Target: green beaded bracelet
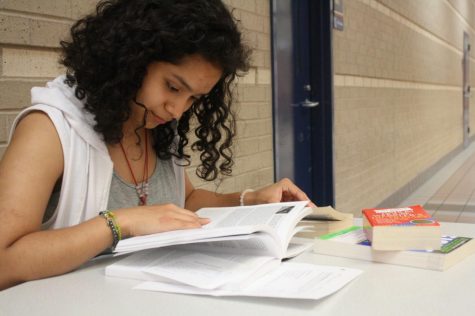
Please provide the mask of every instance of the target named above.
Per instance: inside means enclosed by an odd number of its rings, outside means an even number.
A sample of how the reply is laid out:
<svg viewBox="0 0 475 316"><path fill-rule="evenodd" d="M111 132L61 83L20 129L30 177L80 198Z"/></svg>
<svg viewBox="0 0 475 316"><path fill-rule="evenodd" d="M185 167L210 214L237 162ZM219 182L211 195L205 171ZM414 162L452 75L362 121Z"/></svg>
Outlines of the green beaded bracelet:
<svg viewBox="0 0 475 316"><path fill-rule="evenodd" d="M108 226L112 232L113 240L111 248L111 251L114 251L118 243L122 238L120 226L117 224L115 215L111 211L105 210L107 211L100 211L99 215L105 218Z"/></svg>

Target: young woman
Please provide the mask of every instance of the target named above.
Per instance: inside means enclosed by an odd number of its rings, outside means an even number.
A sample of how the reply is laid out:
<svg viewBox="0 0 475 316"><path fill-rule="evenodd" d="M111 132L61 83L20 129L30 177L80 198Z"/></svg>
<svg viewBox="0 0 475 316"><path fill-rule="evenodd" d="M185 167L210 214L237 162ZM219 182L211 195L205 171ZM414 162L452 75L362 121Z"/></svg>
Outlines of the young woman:
<svg viewBox="0 0 475 316"><path fill-rule="evenodd" d="M194 188L183 170L190 157L184 150L189 141L190 119L196 120L196 140L190 148L200 152L201 163L196 172L204 180L214 180L220 174L229 175L233 161L230 148L234 134L234 124L231 111L232 97L230 87L238 72L247 71L249 51L241 42L241 36L231 15L219 0L140 0L110 0L99 3L96 12L75 23L71 30L71 39L60 43L63 49L62 62L68 72L41 88L32 88L32 106L24 110L16 119L10 143L0 164L0 289L25 281L64 273L72 270L91 258L112 247L122 238L166 231L200 227L209 221L193 213L203 206L225 206L308 199L306 195L287 179L256 191L246 190L242 193L220 194Z"/></svg>

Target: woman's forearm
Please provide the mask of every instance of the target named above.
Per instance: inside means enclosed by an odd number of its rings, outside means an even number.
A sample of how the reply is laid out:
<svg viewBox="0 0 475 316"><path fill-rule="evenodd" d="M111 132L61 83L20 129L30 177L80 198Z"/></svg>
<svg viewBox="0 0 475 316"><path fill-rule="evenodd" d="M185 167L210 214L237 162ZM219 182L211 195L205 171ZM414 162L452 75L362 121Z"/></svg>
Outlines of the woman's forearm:
<svg viewBox="0 0 475 316"><path fill-rule="evenodd" d="M307 195L290 180L285 178L275 183L254 191L252 190L248 190L240 192L225 194L221 194L201 189L194 189L188 179L189 194L187 194L185 205L187 209L194 211L204 207L213 207L236 206L241 204L241 202L245 205L249 205L290 201L301 201L305 200L309 201L309 206L315 206L310 200Z"/></svg>
<svg viewBox="0 0 475 316"><path fill-rule="evenodd" d="M68 272L76 268L88 260L101 252L112 244L112 235L103 217L96 217L92 219L75 226L67 228L54 230L39 231L28 234L22 237L7 247L0 248L0 289L2 289L25 281L43 278Z"/></svg>
<svg viewBox="0 0 475 316"><path fill-rule="evenodd" d="M240 192L235 193L223 194L213 192L201 189L194 189L189 195L186 200L185 204L185 208L194 211L204 207L218 207L235 206L240 205Z"/></svg>

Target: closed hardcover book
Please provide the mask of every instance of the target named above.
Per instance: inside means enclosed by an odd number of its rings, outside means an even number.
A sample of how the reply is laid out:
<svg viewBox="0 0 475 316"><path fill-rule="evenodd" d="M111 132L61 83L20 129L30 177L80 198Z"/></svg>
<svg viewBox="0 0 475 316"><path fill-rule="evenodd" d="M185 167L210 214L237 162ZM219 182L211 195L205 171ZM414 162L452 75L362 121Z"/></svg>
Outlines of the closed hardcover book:
<svg viewBox="0 0 475 316"><path fill-rule="evenodd" d="M334 256L377 262L421 268L426 269L443 271L453 266L469 256L475 254L475 239L467 237L455 236L441 236L439 240L440 246L440 250L419 250L397 251L382 251L374 250L371 246L371 242L367 239L363 228L359 226L353 226L349 228L335 233L325 235L315 238L313 252L320 254Z"/></svg>
<svg viewBox="0 0 475 316"><path fill-rule="evenodd" d="M405 250L440 249L440 239L441 237L440 224L434 219L419 205L415 205L410 207L378 209L365 209L362 211L363 217L363 223L365 232L372 245L373 249L378 250Z"/></svg>

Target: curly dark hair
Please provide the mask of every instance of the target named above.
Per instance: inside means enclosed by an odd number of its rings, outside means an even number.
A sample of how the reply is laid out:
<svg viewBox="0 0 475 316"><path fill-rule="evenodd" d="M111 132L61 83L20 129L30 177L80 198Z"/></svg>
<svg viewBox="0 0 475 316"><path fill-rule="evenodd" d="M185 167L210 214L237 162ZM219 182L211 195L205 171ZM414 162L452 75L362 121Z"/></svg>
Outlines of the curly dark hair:
<svg viewBox="0 0 475 316"><path fill-rule="evenodd" d="M96 123L94 127L97 132L103 135L104 141L111 144L118 143L123 136L122 125L131 116L130 102L134 100L145 76L149 63L160 61L178 64L186 56L197 54L222 69L222 76L210 93L194 103L182 116L179 121L160 125L152 131L155 152L160 159L169 159L173 156L186 160L186 165L190 165L190 156L183 151L189 141L187 135L190 130L190 120L195 113L199 126L194 130L198 140L192 144L191 148L200 152L201 163L195 173L204 180L215 180L219 173L229 176L233 163L231 147L235 131L234 115L231 109L232 101L231 84L239 73L248 71L250 50L243 42L235 19L220 0L108 0L99 2L95 13L77 21L71 28L71 40L61 41L62 51L61 63L67 68L65 84L75 88L75 97L85 101L85 109L94 115ZM180 139L174 147L176 135Z"/></svg>

